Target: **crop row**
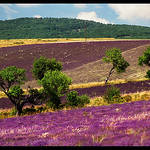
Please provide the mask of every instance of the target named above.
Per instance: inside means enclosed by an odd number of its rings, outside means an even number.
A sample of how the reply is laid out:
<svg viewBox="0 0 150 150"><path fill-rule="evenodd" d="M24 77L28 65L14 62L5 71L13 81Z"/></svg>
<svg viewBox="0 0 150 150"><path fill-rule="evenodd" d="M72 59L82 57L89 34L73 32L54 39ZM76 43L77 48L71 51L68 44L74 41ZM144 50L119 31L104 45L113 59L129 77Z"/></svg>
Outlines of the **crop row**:
<svg viewBox="0 0 150 150"><path fill-rule="evenodd" d="M72 110L43 113L35 115L4 119L0 120L0 145L3 146L80 146L78 145L85 146L150 146L150 133L149 129L150 119L150 100L148 101L140 101L121 104L114 104L107 106L90 107L79 109Z"/></svg>
<svg viewBox="0 0 150 150"><path fill-rule="evenodd" d="M41 56L45 56L49 58L55 57L53 58L55 58L63 63L63 71L75 68L94 61L100 60L104 55L106 50L110 49L114 47L120 48L123 52L124 51L143 45L148 44L150 44L150 40L143 40L133 41L129 40L131 41L110 41L90 42L82 42L62 43L58 43L40 44L24 45L9 47L1 47L0 50L0 64L1 68L4 68L8 66L12 66L15 65L20 68L24 68L27 69L27 73L30 81L31 80L33 79L32 74L30 70L32 67L33 61L35 57L38 58Z"/></svg>
<svg viewBox="0 0 150 150"><path fill-rule="evenodd" d="M138 82L129 82L121 84L116 84L114 85L118 88L120 88L120 92L123 94L131 93L135 93L145 91L149 91L150 89L149 81L140 81ZM92 98L92 97L96 97L101 96L105 93L106 89L112 85L106 85L104 86L97 86L85 88L78 88L73 90L76 90L79 94L80 95L85 94ZM12 108L13 106L13 105L9 99L7 98L1 98L0 101L0 108ZM66 101L66 97L64 97L66 96L62 97L62 103Z"/></svg>
<svg viewBox="0 0 150 150"><path fill-rule="evenodd" d="M137 82L129 82L121 84L115 84L115 87L119 88L121 93L124 94L141 92L142 91L146 91L150 90L150 88L149 81L141 81ZM74 89L80 93L78 94L86 94L91 97L100 96L102 96L105 92L108 87L113 86L111 85L107 85L103 86L97 86L86 88L84 88Z"/></svg>

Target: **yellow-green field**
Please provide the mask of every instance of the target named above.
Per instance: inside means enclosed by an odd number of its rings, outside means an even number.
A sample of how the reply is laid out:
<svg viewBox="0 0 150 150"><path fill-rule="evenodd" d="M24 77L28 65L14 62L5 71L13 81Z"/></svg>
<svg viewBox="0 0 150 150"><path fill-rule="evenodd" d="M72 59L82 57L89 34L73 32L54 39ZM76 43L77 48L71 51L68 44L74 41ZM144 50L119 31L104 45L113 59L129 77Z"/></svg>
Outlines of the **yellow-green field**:
<svg viewBox="0 0 150 150"><path fill-rule="evenodd" d="M85 38L51 38L47 39L12 39L0 40L0 47L4 47L15 46L20 45L33 44L48 43L63 42L85 42ZM113 38L87 38L86 41L94 41L109 40L116 40Z"/></svg>
<svg viewBox="0 0 150 150"><path fill-rule="evenodd" d="M105 82L106 81L102 81L100 82L94 82L82 83L74 84L70 85L70 89L83 88L87 88L97 86L102 86L106 85ZM123 83L132 82L136 81L134 82L143 81L149 80L146 78L141 78L139 79L128 79L130 80L126 79L122 79L112 80L107 83L107 85L113 85Z"/></svg>
<svg viewBox="0 0 150 150"><path fill-rule="evenodd" d="M44 39L38 38L40 39L6 39L0 40L0 47L18 46L19 45L33 44L48 43L66 42L83 42L87 41L85 42L92 41L116 41L120 40L118 41L131 40L142 40L140 39L123 39L107 38L85 38L87 39L83 38L50 38ZM144 40L148 40L146 39L141 39Z"/></svg>

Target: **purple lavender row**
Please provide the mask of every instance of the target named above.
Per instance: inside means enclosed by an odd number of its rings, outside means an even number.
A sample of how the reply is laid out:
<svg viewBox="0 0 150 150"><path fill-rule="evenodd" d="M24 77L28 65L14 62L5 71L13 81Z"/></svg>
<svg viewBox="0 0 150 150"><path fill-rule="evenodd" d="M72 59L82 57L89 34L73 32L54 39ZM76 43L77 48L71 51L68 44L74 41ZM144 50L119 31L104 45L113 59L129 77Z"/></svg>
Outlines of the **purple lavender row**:
<svg viewBox="0 0 150 150"><path fill-rule="evenodd" d="M131 82L120 84L115 84L114 86L120 89L120 91L122 94L135 93L143 91L147 91L150 90L150 88L149 81L141 81L137 82ZM108 87L113 86L111 85L106 85L104 86L98 86L87 88L83 88L75 89L80 95L85 94L86 94L91 97L100 96L102 96L105 92Z"/></svg>
<svg viewBox="0 0 150 150"><path fill-rule="evenodd" d="M125 94L131 93L135 93L139 92L146 91L150 90L150 88L149 81L141 81L137 82L131 82L120 84L118 84L114 85L118 88L120 88L120 91L122 94L127 93ZM107 88L111 86L112 85L107 85L103 86L98 86L86 88L73 89L77 91L80 96L83 94L85 94L91 97L91 98L94 97L105 95L104 94ZM1 98L0 101L0 108L9 108L13 107L13 105L8 98ZM66 97L64 97L66 96L62 97L62 103L66 101Z"/></svg>
<svg viewBox="0 0 150 150"><path fill-rule="evenodd" d="M139 101L135 102L121 104L115 104L107 106L91 107L73 110L64 111L60 111L52 113L50 112L43 114L32 115L28 116L5 119L0 120L0 146L80 146L142 146L150 146L150 132L149 128L150 120L150 101Z"/></svg>

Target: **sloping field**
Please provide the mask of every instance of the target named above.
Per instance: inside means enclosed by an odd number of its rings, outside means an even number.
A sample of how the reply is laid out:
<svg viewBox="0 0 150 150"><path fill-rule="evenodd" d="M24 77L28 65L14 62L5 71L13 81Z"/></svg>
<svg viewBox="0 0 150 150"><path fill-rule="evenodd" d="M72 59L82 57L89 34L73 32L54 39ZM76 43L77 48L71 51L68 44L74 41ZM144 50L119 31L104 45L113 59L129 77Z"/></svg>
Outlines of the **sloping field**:
<svg viewBox="0 0 150 150"><path fill-rule="evenodd" d="M58 111L20 117L5 119L0 119L0 146L150 146L150 132L149 128L150 120L150 101L141 100L141 101L119 104L114 104L106 106L90 107L79 109ZM111 65L105 65L99 60L103 57L106 50L111 48L116 47L121 49L126 60L128 60L131 65L123 75L119 76L113 73L111 79L119 78L122 79L132 79L138 77L142 77L147 69L146 67L137 67L137 61L138 57L146 48L146 46L150 45L150 40L145 40L143 41L122 41L88 42L84 43L82 42L72 43L42 44L28 45L0 48L0 67L3 68L14 65L19 66L17 67L27 69L29 79L33 86L35 86L30 70L32 68L32 64L35 57L45 56L49 58L53 57L63 62L63 70L68 76L72 77L74 83L85 83L104 80L105 76ZM141 81L139 82L130 82L114 85L121 89L121 93L135 93L138 91L149 91L149 81ZM81 88L76 89L79 93L79 95L86 94L90 96L90 97L101 96L110 85L103 86L97 86L85 88ZM10 108L12 105L10 101L6 98L0 98L0 108ZM96 78L95 76L99 74Z"/></svg>
<svg viewBox="0 0 150 150"><path fill-rule="evenodd" d="M137 66L138 55L141 55L146 48L146 46L150 45L150 40L128 40L126 41L112 41L90 42L63 43L36 44L8 47L4 47L0 48L0 67L3 68L10 66L16 65L20 68L24 68L27 69L27 75L30 81L25 84L24 89L29 83L33 87L37 86L36 82L33 79L32 74L30 70L32 67L33 61L35 57L38 58L41 56L45 56L49 58L55 58L63 63L63 70L67 75L71 77L74 83L84 83L100 81L104 81L111 67L111 64L102 63L101 59L104 55L106 50L111 48L116 47L121 49L126 60L129 61L130 65L127 69L126 73L120 74L113 73L110 79L125 79L129 80L135 78L140 78L144 76L146 71L149 68L145 66L143 67ZM128 91L136 93L138 91L149 90L148 81L138 82L139 87L133 85L137 83L131 83L116 85L121 88L122 93L123 92L127 91L125 86L127 86ZM80 93L86 94L90 96L101 96L104 92L108 86L96 86L96 87L77 89L76 90ZM0 103L1 108L8 108L12 107L12 106L8 99L2 97Z"/></svg>
<svg viewBox="0 0 150 150"><path fill-rule="evenodd" d="M105 81L106 77L107 77L109 72L112 67L112 64L107 64L100 59L89 63L85 64L79 67L77 67L73 69L64 71L67 75L71 77L74 83L81 83L96 82ZM150 68L149 67L145 65L142 67L137 65L138 61L138 57L141 55L143 55L143 51L147 49L145 48L150 45L150 44L145 44L147 45L144 45L134 48L124 51L123 52L122 54L125 58L130 64L131 65L127 68L125 73L119 74L118 74L115 72L111 75L110 80L123 79L130 80L134 79L138 79L142 78L146 75L146 71Z"/></svg>
<svg viewBox="0 0 150 150"><path fill-rule="evenodd" d="M132 40L128 40L126 41L110 41L90 42L86 42L64 43L57 43L39 44L27 45L8 47L1 47L0 50L0 64L1 68L6 68L4 67L15 65L20 68L24 68L27 69L27 72L29 80L32 81L33 79L32 74L30 70L32 67L33 61L35 57L38 58L41 56L45 56L49 58L55 57L53 58L55 58L63 63L63 71L66 71L67 75L68 75L73 78L73 83L85 82L94 81L99 81L103 80L106 74L107 74L110 66L105 66L102 62L101 64L101 59L104 55L106 50L116 47L121 49L124 52L128 50L129 53L132 53L131 55L127 55L128 53L125 53L127 59L137 59L137 57L139 53L141 54L145 49L145 47L141 48L140 46L146 45L150 44L150 40L136 40L138 41ZM140 47L138 53L136 54L136 58L132 58L137 47ZM130 73L134 73L132 71L136 69L131 67L130 68ZM139 67L139 72L141 72L141 67ZM80 78L76 78L77 75ZM87 74L88 78L84 76L86 76ZM134 50L133 52L133 48L135 48ZM136 63L135 60L134 63ZM105 71L105 75L104 74Z"/></svg>
<svg viewBox="0 0 150 150"><path fill-rule="evenodd" d="M90 107L85 108L81 109L62 111L43 113L35 115L5 119L0 120L0 145L3 146L150 146L150 132L149 128L150 120L150 100L148 101L140 101L121 104L113 104L108 106Z"/></svg>

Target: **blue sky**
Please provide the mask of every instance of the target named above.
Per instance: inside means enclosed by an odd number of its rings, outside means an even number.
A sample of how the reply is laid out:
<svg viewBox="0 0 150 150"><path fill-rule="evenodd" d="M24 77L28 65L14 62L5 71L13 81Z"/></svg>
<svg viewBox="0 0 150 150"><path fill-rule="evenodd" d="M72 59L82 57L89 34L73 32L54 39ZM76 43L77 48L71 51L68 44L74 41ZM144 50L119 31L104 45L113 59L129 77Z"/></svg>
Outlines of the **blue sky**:
<svg viewBox="0 0 150 150"><path fill-rule="evenodd" d="M101 3L78 3L28 3L24 3L26 4L20 3L0 3L0 20L6 20L24 17L39 17L46 18L44 17L63 18L74 18L87 20L91 20L102 23L107 24L125 24L136 25L149 26L150 28L150 4L143 4L137 3L119 4L113 3L109 4Z"/></svg>

